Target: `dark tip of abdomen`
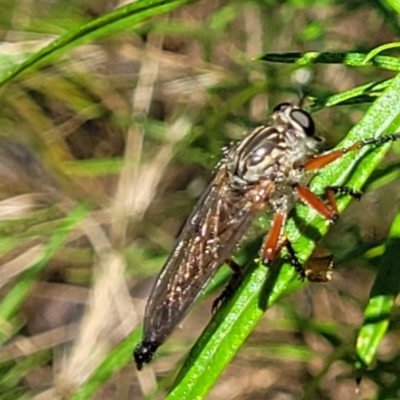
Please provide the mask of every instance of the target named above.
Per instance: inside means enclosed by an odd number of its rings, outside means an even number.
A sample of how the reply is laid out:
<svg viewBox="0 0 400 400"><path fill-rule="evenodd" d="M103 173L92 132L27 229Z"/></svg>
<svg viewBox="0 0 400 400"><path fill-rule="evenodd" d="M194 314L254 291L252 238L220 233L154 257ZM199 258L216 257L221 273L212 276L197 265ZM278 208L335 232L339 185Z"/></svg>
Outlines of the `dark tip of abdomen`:
<svg viewBox="0 0 400 400"><path fill-rule="evenodd" d="M137 368L140 372L144 363L148 363L151 361L154 354L159 346L159 344L154 342L144 341L138 344L135 348L133 355L136 363Z"/></svg>

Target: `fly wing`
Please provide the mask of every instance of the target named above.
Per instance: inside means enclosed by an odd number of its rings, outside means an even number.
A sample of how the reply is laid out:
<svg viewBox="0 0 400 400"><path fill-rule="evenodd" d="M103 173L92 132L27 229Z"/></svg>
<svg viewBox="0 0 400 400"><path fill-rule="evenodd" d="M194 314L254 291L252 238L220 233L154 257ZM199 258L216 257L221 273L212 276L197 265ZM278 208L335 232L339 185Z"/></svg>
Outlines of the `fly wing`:
<svg viewBox="0 0 400 400"><path fill-rule="evenodd" d="M183 317L199 296L206 285L218 269L233 252L237 243L247 229L253 216L253 203L243 193L239 193L231 188L226 167L222 165L211 183L202 195L187 221L169 257L155 283L146 308L144 324L144 336L142 340L161 344Z"/></svg>

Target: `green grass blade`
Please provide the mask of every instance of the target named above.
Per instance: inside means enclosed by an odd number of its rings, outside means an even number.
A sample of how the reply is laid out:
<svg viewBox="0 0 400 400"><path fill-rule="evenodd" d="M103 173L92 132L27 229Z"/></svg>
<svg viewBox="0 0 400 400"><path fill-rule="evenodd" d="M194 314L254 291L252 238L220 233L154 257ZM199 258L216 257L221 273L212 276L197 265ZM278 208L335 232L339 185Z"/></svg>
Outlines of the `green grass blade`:
<svg viewBox="0 0 400 400"><path fill-rule="evenodd" d="M68 161L64 163L64 169L68 174L82 176L97 176L120 173L124 162L122 158L115 157L115 158L92 159L86 160L80 160Z"/></svg>
<svg viewBox="0 0 400 400"><path fill-rule="evenodd" d="M186 360L167 399L174 400L185 398L200 399L204 398L263 315L264 311L282 295L301 285L292 267L285 262L281 268L266 268L262 265L251 265L242 284L231 299L220 308L195 345ZM328 185L335 184L339 185L345 182L356 189L360 189L374 169L378 165L389 146L383 146L373 151L367 148L357 153L349 154L324 169L313 181L312 189L319 192ZM342 146L360 139L374 136L377 137L397 130L400 125L400 77L396 77L380 98L373 104L363 118L351 131L341 145ZM312 210L303 206L296 206L296 216L305 224L294 223L293 218L288 222L287 233L295 246L299 258L304 262L313 250L314 244L327 230L327 223ZM350 200L343 197L338 203L339 209L343 210Z"/></svg>
<svg viewBox="0 0 400 400"><path fill-rule="evenodd" d="M306 53L294 52L292 53L270 53L257 57L256 59L270 62L289 63L299 65L322 64L340 64L355 67L376 67L393 71L400 71L400 59L394 57L377 55L370 59L368 53L326 52L308 52Z"/></svg>
<svg viewBox="0 0 400 400"><path fill-rule="evenodd" d="M371 364L375 357L380 343L388 329L391 312L395 304L395 300L400 290L399 258L400 232L400 214L398 214L394 220L384 254L380 260L377 277L371 291L370 301L365 310L365 320L358 334L356 349L356 354L361 368L366 368Z"/></svg>
<svg viewBox="0 0 400 400"><path fill-rule="evenodd" d="M386 0L387 5L391 7L393 10L399 14L400 14L400 1L398 0Z"/></svg>
<svg viewBox="0 0 400 400"><path fill-rule="evenodd" d="M129 4L90 22L82 26L78 29L64 34L49 45L43 48L8 72L0 78L0 87L31 67L37 68L46 64L58 57L66 51L83 43L94 40L99 38L133 26L147 19L173 10L186 4L193 2L195 0L139 0L139 1Z"/></svg>
<svg viewBox="0 0 400 400"><path fill-rule="evenodd" d="M375 48L368 53L365 59L365 62L368 62L380 53L387 50L400 47L400 43L398 42L392 42L390 43L386 43L382 45Z"/></svg>
<svg viewBox="0 0 400 400"><path fill-rule="evenodd" d="M392 79L388 79L383 81L377 82L371 82L364 85L359 86L337 94L331 95L325 98L315 99L314 103L304 108L311 113L328 107L334 107L332 106L351 104L370 101L371 102L377 98L382 94L383 90L387 88L391 83Z"/></svg>

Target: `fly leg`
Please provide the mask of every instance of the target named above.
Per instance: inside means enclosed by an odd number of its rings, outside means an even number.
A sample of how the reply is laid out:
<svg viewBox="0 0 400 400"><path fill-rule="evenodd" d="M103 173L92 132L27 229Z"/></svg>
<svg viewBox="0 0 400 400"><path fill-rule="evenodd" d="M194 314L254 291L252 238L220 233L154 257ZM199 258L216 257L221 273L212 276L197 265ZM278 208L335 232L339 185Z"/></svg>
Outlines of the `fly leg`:
<svg viewBox="0 0 400 400"><path fill-rule="evenodd" d="M362 192L358 191L346 186L329 186L325 188L325 194L328 200L330 206L334 211L338 212L337 204L336 199L334 195L336 194L352 196L351 197L357 200L360 200L362 196Z"/></svg>
<svg viewBox="0 0 400 400"><path fill-rule="evenodd" d="M358 201L361 197L361 192L357 191L345 186L329 186L325 189L325 193L328 200L328 205L318 196L305 186L295 185L294 189L300 199L324 217L330 222L334 222L338 218L339 214L337 206L336 199L334 195L338 193L344 195L348 195L357 199ZM321 271L316 274L312 269L305 270L303 266L299 261L292 246L290 241L286 238L283 244L286 248L293 266L300 275L302 279L306 278L311 281L326 281L330 279L332 268L332 263L330 260L326 265L325 271Z"/></svg>
<svg viewBox="0 0 400 400"><path fill-rule="evenodd" d="M332 279L333 263L333 259L332 254L325 249L317 246L313 253L305 264L301 264L297 257L295 252L290 241L286 239L285 246L287 251L292 265L299 274L302 281L306 279L311 282L327 282Z"/></svg>
<svg viewBox="0 0 400 400"><path fill-rule="evenodd" d="M288 213L285 207L281 207L274 216L271 226L271 228L266 238L261 252L264 264L269 265L278 255L283 247L285 247L289 256L291 264L299 274L301 279L307 278L302 264L299 260L289 239L283 235L283 231Z"/></svg>
<svg viewBox="0 0 400 400"><path fill-rule="evenodd" d="M219 296L213 301L212 308L212 313L215 313L219 306L226 298L230 297L235 290L238 286L241 280L242 276L242 271L240 265L231 259L226 260L226 264L232 269L233 273L227 285Z"/></svg>
<svg viewBox="0 0 400 400"><path fill-rule="evenodd" d="M304 170L309 171L316 171L327 165L340 158L344 155L350 152L359 150L363 147L372 145L377 147L389 142L392 142L400 139L400 133L394 133L378 138L371 138L355 142L354 144L348 147L340 149L330 151L316 156L307 162L304 166Z"/></svg>
<svg viewBox="0 0 400 400"><path fill-rule="evenodd" d="M285 237L284 246L285 246L290 259L291 264L299 275L300 275L300 279L303 281L306 277L306 274L303 266L299 260L298 259L294 249L290 241L287 237Z"/></svg>
<svg viewBox="0 0 400 400"><path fill-rule="evenodd" d="M265 265L269 265L279 254L283 245L284 245L287 240L283 235L283 231L287 218L288 211L285 206L281 206L274 215L271 225L271 227L265 239L262 247L261 254L262 260Z"/></svg>
<svg viewBox="0 0 400 400"><path fill-rule="evenodd" d="M315 194L308 188L304 186L299 185L295 185L294 188L298 196L301 200L327 219L328 221L333 222L337 219L339 215L336 200L334 194L339 193L339 194L348 195L358 200L361 198L362 193L345 186L329 186L324 190L328 200L328 204L326 204L320 197Z"/></svg>
<svg viewBox="0 0 400 400"><path fill-rule="evenodd" d="M271 228L265 239L261 252L262 260L265 265L269 265L279 254L283 246L287 248L293 266L304 279L304 271L301 264L297 258L293 249L287 237L283 236L283 232L287 217L288 214L287 207L282 206L276 211L271 224ZM225 261L233 271L233 274L228 284L219 297L214 300L212 307L212 312L215 312L221 302L231 295L237 287L242 277L242 269L237 263L230 259L230 260Z"/></svg>
<svg viewBox="0 0 400 400"><path fill-rule="evenodd" d="M328 199L329 203L328 205L319 197L315 194L308 188L304 186L300 185L295 185L294 189L300 199L306 204L312 208L329 221L333 222L337 219L339 215L336 204L336 200L332 194L328 195Z"/></svg>

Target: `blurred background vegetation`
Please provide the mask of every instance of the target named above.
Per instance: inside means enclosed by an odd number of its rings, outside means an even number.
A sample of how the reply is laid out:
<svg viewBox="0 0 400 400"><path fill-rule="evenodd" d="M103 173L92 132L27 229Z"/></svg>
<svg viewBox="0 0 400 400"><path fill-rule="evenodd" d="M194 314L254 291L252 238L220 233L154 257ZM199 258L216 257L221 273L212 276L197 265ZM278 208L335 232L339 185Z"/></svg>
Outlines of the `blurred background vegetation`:
<svg viewBox="0 0 400 400"><path fill-rule="evenodd" d="M264 121L274 106L281 101L298 102L303 93L318 99L372 81L388 78L394 74L374 68L353 69L342 65L318 65L304 67L251 60L265 53L320 51L368 51L378 45L395 40L399 33L399 20L391 1L261 0L203 0L154 17L136 25L121 27L97 39L73 46L47 64L31 69L7 83L0 91L0 341L0 399L42 399L73 398L114 399L135 399L153 392L157 381L162 383L155 398L162 398L182 359L211 317L210 310L215 293L194 309L160 350L151 366L137 374L131 356L151 286L192 206L207 184L222 153L221 148ZM362 201L349 207L323 241L337 260L333 281L327 284L310 284L282 299L271 308L209 394L208 399L355 399L357 386L349 346L353 345L375 275L379 246L386 240L392 222L399 209L399 183L396 179L400 149L395 145L381 168L369 182ZM0 0L0 71L1 75L59 37L128 3L113 1ZM375 368L360 381L360 399L395 399L398 388L400 334L396 308L389 333L381 344ZM325 109L314 115L321 136L325 137L327 148L334 146L360 118L369 105L364 103ZM330 325L335 333L329 336L319 334L317 323Z"/></svg>

